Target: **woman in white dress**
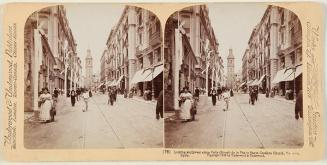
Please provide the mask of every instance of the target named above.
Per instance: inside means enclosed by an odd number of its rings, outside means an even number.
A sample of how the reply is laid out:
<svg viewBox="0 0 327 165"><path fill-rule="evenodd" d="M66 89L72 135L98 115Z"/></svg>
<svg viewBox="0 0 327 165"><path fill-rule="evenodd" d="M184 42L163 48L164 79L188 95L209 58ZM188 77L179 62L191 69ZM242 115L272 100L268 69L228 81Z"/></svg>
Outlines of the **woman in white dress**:
<svg viewBox="0 0 327 165"><path fill-rule="evenodd" d="M181 102L181 111L180 115L181 119L188 121L192 120L191 119L191 109L193 104L192 95L185 86L181 94L180 95L180 99L179 99Z"/></svg>
<svg viewBox="0 0 327 165"><path fill-rule="evenodd" d="M51 120L50 109L51 111L53 101L52 100L52 96L49 92L48 88L43 88L42 91L42 93L39 98L39 102L41 103L40 112L40 120L45 122L49 122Z"/></svg>

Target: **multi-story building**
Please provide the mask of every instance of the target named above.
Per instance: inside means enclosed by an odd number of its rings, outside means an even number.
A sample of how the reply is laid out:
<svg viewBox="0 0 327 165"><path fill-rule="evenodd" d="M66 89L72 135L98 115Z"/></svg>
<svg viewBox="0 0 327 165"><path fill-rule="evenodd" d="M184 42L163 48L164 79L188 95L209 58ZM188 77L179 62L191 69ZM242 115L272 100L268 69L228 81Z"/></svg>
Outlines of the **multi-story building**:
<svg viewBox="0 0 327 165"><path fill-rule="evenodd" d="M267 89L278 88L281 95L284 95L287 89L297 91L302 88L302 64L302 30L300 22L297 16L292 12L286 9L269 5L267 8L259 24L255 28L252 33L248 43L249 50L247 67L248 71L247 77L249 85L259 85L261 89Z"/></svg>
<svg viewBox="0 0 327 165"><path fill-rule="evenodd" d="M164 44L165 48L164 52L165 56L165 81L165 110L169 110L178 109L178 105L177 100L180 92L184 87L188 87L191 92L194 92L195 86L209 91L214 87L220 86L223 80L222 79L223 72L222 59L218 53L218 45L208 14L208 9L206 5L199 5L186 8L170 16L166 23L165 30L165 40Z"/></svg>
<svg viewBox="0 0 327 165"><path fill-rule="evenodd" d="M248 81L248 63L249 49L246 49L243 55L242 60L242 74L241 72L242 78L242 82L239 87L240 88L245 89L247 89L243 87L247 87L246 84Z"/></svg>
<svg viewBox="0 0 327 165"><path fill-rule="evenodd" d="M70 63L76 56L76 44L67 20L65 8L61 5L42 9L33 13L33 14L29 16L25 24L24 35L24 58L25 62L24 67L25 75L24 79L25 85L25 111L38 111L38 105L37 100L42 88L48 88L51 94L55 88L64 92L65 92L65 89L69 89L71 85L71 67Z"/></svg>
<svg viewBox="0 0 327 165"><path fill-rule="evenodd" d="M105 49L102 54L100 61L100 81L104 84L108 81L107 78L108 78L107 75L108 75L107 73L109 68L107 67L109 66L107 62L108 62L108 53L107 49Z"/></svg>
<svg viewBox="0 0 327 165"><path fill-rule="evenodd" d="M108 53L106 54L106 58L101 58L101 64L105 60L107 64L107 70L105 73L107 77L106 86L115 86L121 89L125 89L129 91L132 87L136 87L138 95L142 96L145 90L152 90L152 96L157 97L162 89L163 83L163 73L162 75L163 67L161 25L159 19L154 14L147 10L131 6L126 6L117 24L111 31L106 44Z"/></svg>

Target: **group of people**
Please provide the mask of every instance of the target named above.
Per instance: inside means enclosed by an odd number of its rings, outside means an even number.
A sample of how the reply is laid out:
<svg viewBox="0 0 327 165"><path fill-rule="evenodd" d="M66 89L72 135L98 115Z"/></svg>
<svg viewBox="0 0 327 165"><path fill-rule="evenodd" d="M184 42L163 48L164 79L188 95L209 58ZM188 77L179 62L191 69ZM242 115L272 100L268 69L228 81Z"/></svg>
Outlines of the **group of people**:
<svg viewBox="0 0 327 165"><path fill-rule="evenodd" d="M210 95L211 93L212 102L213 106L216 106L217 98L218 100L223 99L225 103L225 104L223 108L224 111L228 110L229 107L230 97L233 97L234 93L232 89L228 90L227 88L222 88L218 87L217 89L214 88L212 89Z"/></svg>
<svg viewBox="0 0 327 165"><path fill-rule="evenodd" d="M184 87L182 91L180 93L179 100L181 112L180 110L180 118L185 122L187 122L195 120L195 116L197 112L197 105L199 101L199 97L202 91L197 87L195 88L193 96L192 93L188 88L189 87ZM219 88L215 89L212 89L210 93L212 99L212 103L215 107L217 100L224 99L225 104L223 110L228 110L229 105L230 97L233 96L233 91L225 88Z"/></svg>
<svg viewBox="0 0 327 165"><path fill-rule="evenodd" d="M257 86L251 86L253 87L249 87L249 104L250 104L254 105L255 101L258 101L258 97L259 91Z"/></svg>
<svg viewBox="0 0 327 165"><path fill-rule="evenodd" d="M116 88L117 87L108 87L108 104L113 105L115 101L116 102L117 101L117 97L118 91Z"/></svg>
<svg viewBox="0 0 327 165"><path fill-rule="evenodd" d="M93 96L91 95L93 95L91 90L84 89L80 88L77 88L75 92L75 90L71 90L69 95L71 100L71 105L74 107L76 103L76 101L79 101L80 99L81 96L85 102L86 98L85 100L86 96L88 98Z"/></svg>
<svg viewBox="0 0 327 165"><path fill-rule="evenodd" d="M57 113L56 106L58 102L58 98L61 93L56 87L54 90L52 95L49 90L47 87L43 88L38 100L40 110L40 114L39 118L41 122L45 123L54 122L54 118ZM75 93L75 90L71 90L69 94L72 106L75 106L76 101L79 101L81 94L85 104L85 109L84 107L83 111L87 111L88 109L88 98L93 96L91 90L82 89L78 88Z"/></svg>

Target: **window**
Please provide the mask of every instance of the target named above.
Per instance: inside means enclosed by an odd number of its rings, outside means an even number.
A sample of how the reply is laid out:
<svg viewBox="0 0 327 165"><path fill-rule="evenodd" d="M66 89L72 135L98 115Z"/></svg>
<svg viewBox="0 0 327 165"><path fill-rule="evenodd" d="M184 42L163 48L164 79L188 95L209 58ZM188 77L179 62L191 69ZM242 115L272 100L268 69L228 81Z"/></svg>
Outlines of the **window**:
<svg viewBox="0 0 327 165"><path fill-rule="evenodd" d="M149 64L152 65L153 65L153 53L152 52L148 54Z"/></svg>
<svg viewBox="0 0 327 165"><path fill-rule="evenodd" d="M294 52L293 52L290 57L293 65L295 64L295 56Z"/></svg>
<svg viewBox="0 0 327 165"><path fill-rule="evenodd" d="M142 45L142 33L139 33L139 44Z"/></svg>
<svg viewBox="0 0 327 165"><path fill-rule="evenodd" d="M302 51L301 46L298 50L297 48L297 54L296 52L297 57L299 60L299 62L302 62Z"/></svg>
<svg viewBox="0 0 327 165"><path fill-rule="evenodd" d="M159 46L159 48L155 50L155 56L157 60L157 62L161 62L161 49Z"/></svg>
<svg viewBox="0 0 327 165"><path fill-rule="evenodd" d="M284 31L282 31L281 34L281 44L284 44Z"/></svg>
<svg viewBox="0 0 327 165"><path fill-rule="evenodd" d="M157 20L156 25L156 31L160 32L161 26L160 22L161 21Z"/></svg>
<svg viewBox="0 0 327 165"><path fill-rule="evenodd" d="M138 21L140 27L142 24L142 12L141 10L138 16Z"/></svg>
<svg viewBox="0 0 327 165"><path fill-rule="evenodd" d="M281 69L285 68L285 57L282 57L280 63Z"/></svg>
<svg viewBox="0 0 327 165"><path fill-rule="evenodd" d="M139 63L140 69L143 69L143 57L139 58Z"/></svg>
<svg viewBox="0 0 327 165"><path fill-rule="evenodd" d="M284 12L282 12L281 15L281 25L284 25L285 20L284 22L285 19L284 16Z"/></svg>

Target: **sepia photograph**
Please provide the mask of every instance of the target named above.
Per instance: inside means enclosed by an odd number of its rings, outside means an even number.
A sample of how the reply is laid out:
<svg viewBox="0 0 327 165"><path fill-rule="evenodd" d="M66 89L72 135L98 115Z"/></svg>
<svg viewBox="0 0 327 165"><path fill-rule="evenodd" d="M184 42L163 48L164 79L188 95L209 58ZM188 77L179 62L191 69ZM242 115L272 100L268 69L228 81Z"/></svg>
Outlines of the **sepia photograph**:
<svg viewBox="0 0 327 165"><path fill-rule="evenodd" d="M301 23L297 15L288 9L262 3L207 3L209 4L191 6L178 11L171 15L165 24L164 55L164 88L165 148L239 148L243 149L252 148L264 149L268 148L283 148L287 149L302 148L304 143L302 89L302 30Z"/></svg>
<svg viewBox="0 0 327 165"><path fill-rule="evenodd" d="M79 4L75 3L46 7L32 13L26 21L24 31L24 146L28 149L74 149L151 148L163 148L164 123L163 116L163 61L162 36L160 20L151 12L145 9L133 6L117 4Z"/></svg>

